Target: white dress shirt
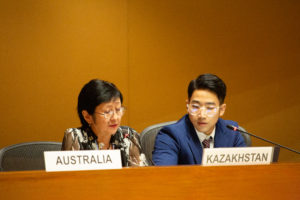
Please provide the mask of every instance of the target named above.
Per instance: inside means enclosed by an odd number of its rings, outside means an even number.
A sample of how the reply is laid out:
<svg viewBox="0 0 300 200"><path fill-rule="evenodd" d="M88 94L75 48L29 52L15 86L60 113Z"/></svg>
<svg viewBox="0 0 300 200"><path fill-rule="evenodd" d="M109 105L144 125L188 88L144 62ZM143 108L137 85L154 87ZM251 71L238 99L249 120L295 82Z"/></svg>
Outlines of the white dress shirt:
<svg viewBox="0 0 300 200"><path fill-rule="evenodd" d="M209 139L211 137L212 139L210 143L210 148L214 148L214 142L215 130L215 126L211 134L209 135L204 134L206 133L200 132L195 128L195 130L197 134L199 139L202 146L203 149L203 145L202 143L205 139Z"/></svg>

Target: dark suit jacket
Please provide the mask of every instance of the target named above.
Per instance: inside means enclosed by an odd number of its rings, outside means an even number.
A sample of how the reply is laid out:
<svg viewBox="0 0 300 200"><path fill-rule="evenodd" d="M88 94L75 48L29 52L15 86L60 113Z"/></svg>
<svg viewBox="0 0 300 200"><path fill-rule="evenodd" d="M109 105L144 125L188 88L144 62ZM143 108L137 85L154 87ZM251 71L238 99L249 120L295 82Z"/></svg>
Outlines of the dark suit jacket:
<svg viewBox="0 0 300 200"><path fill-rule="evenodd" d="M197 164L201 164L202 160L202 147L199 139L193 125L189 119L188 115L183 116L177 123L163 127L158 134L156 138L152 159L156 165L178 165ZM241 147L246 146L243 138L241 134L237 132L231 130L226 127L227 124L238 126L236 122L219 118L218 123L217 121L214 142L214 147Z"/></svg>

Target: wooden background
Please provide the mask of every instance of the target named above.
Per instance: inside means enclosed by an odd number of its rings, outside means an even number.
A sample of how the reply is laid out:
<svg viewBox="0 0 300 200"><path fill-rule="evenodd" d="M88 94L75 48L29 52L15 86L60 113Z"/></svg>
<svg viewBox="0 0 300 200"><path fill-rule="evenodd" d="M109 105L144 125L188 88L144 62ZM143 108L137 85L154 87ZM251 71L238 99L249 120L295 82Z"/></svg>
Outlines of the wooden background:
<svg viewBox="0 0 300 200"><path fill-rule="evenodd" d="M61 141L65 128L80 126L76 111L77 96L82 86L92 78L98 78L114 82L122 91L125 99L124 104L127 108L122 124L130 126L140 132L149 125L166 121L176 120L186 113L185 102L187 95L187 86L190 80L203 73L214 73L219 75L228 85L227 110L224 118L237 121L250 132L291 147L300 150L299 118L300 108L299 82L300 46L300 2L296 0L268 0L262 1L222 0L218 1L190 0L165 0L161 1L145 0L36 0L10 1L0 0L0 148L17 143L31 141ZM281 149L279 161L300 161L299 155ZM253 139L253 146L265 146L269 144Z"/></svg>

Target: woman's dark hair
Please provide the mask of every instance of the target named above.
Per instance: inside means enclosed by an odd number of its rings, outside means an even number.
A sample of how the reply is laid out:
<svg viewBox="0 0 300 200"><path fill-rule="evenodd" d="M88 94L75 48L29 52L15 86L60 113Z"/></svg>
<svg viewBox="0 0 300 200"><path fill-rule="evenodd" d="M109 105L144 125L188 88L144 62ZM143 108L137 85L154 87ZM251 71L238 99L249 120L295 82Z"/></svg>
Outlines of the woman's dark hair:
<svg viewBox="0 0 300 200"><path fill-rule="evenodd" d="M81 90L78 99L77 111L82 125L82 128L87 128L89 125L85 120L82 114L82 111L85 110L90 114L94 114L95 108L100 104L105 102L109 102L114 99L119 98L120 98L122 104L123 98L121 93L116 86L112 83L105 81L97 79L93 79L86 84L84 86Z"/></svg>
<svg viewBox="0 0 300 200"><path fill-rule="evenodd" d="M188 98L190 99L194 91L199 89L208 90L216 94L219 100L221 106L224 102L226 94L226 86L224 82L217 76L213 74L202 74L195 79L191 81L188 87Z"/></svg>

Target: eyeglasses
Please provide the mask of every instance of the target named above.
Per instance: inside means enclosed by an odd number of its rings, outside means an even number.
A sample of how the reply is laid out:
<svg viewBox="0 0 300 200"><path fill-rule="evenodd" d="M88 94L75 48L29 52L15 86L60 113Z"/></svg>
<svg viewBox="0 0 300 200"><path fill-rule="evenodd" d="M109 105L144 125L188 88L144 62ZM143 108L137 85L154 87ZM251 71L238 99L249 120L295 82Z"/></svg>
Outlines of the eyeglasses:
<svg viewBox="0 0 300 200"><path fill-rule="evenodd" d="M105 119L111 119L114 114L114 112L117 116L121 116L123 115L125 111L125 107L120 107L120 108L113 110L112 110L105 112L102 113L98 112L94 112L103 116L104 116Z"/></svg>
<svg viewBox="0 0 300 200"><path fill-rule="evenodd" d="M187 104L187 108L189 113L192 115L199 115L201 113L201 109L207 117L213 117L217 112L219 108L218 106L209 105L207 106L201 106L197 104Z"/></svg>

